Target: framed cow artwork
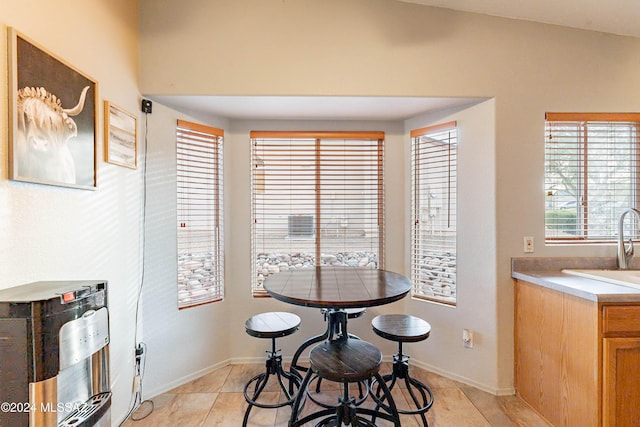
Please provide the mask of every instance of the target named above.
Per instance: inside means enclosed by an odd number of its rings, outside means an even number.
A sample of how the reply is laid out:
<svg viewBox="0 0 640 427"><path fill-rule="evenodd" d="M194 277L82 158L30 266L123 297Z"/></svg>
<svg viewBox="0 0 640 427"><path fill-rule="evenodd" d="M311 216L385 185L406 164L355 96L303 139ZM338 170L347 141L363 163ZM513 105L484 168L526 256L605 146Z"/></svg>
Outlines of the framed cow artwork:
<svg viewBox="0 0 640 427"><path fill-rule="evenodd" d="M8 28L8 38L9 68L8 73L9 91L9 176L12 180L85 189L95 189L97 184L96 172L97 160L97 82L93 79L31 41L13 28Z"/></svg>

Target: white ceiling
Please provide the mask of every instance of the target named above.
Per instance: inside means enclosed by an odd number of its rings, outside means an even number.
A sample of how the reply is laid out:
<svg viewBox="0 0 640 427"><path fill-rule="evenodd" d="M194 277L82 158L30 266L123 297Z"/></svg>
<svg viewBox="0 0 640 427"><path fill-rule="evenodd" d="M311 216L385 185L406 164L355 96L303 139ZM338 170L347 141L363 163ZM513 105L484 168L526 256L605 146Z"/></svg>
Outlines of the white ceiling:
<svg viewBox="0 0 640 427"><path fill-rule="evenodd" d="M640 37L640 0L399 0L407 2L490 15L532 21L629 36Z"/></svg>
<svg viewBox="0 0 640 427"><path fill-rule="evenodd" d="M431 111L439 110L477 103L482 99L475 98L399 97L354 97L312 96L155 96L154 100L180 111L189 112L198 112L233 119L325 120L403 120Z"/></svg>
<svg viewBox="0 0 640 427"><path fill-rule="evenodd" d="M327 120L403 120L431 111L445 109L476 102L480 99L466 98L373 97L330 97L260 96L156 96L154 100L181 111L237 119ZM640 37L640 0L398 0L407 2L503 17L546 23L629 36Z"/></svg>

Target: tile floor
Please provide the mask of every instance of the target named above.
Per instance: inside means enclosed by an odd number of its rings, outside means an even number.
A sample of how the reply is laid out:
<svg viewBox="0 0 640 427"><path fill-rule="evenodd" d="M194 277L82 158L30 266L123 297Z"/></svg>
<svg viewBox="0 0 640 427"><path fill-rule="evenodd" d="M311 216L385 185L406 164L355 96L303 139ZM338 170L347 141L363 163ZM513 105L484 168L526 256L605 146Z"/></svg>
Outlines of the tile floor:
<svg viewBox="0 0 640 427"><path fill-rule="evenodd" d="M154 398L154 410L149 416L139 421L126 420L124 427L177 427L241 427L246 405L243 394L244 384L255 375L265 370L264 364L242 364L226 366ZM435 401L427 417L430 427L494 426L549 427L526 403L514 396L497 397L477 389L426 371L410 365L411 375L428 385L434 393ZM286 427L291 408L286 406L275 409L252 408L248 425L252 427ZM419 418L404 414L401 418L402 427L420 427ZM281 396L276 388L268 386L263 393L265 400L276 402ZM394 399L399 407L406 405L402 390L398 388L394 392ZM390 364L385 363L380 373L384 374L390 371ZM385 427L392 424L385 421L377 424ZM305 411L311 410L312 405L307 405ZM138 411L133 418L142 414Z"/></svg>

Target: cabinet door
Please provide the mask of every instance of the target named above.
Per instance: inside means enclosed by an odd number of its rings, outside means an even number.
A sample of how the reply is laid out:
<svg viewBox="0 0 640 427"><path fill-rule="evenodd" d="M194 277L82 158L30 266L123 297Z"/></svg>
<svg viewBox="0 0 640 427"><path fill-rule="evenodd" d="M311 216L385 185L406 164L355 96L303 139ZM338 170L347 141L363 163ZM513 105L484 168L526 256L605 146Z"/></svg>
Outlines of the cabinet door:
<svg viewBox="0 0 640 427"><path fill-rule="evenodd" d="M638 426L640 415L639 393L640 389L640 338L604 338L603 378L603 426L621 427L632 426Z"/></svg>

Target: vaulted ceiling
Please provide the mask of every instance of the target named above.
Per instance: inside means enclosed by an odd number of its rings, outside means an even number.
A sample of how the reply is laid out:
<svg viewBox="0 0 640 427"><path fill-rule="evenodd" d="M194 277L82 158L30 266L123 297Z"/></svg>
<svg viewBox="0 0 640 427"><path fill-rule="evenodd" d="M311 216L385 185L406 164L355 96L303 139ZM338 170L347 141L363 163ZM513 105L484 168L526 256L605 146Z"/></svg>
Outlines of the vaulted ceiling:
<svg viewBox="0 0 640 427"><path fill-rule="evenodd" d="M477 99L460 98L318 97L292 97L210 96L169 96L155 98L160 102L186 112L196 112L236 119L289 119L334 120L396 120L409 118L421 113L477 102ZM640 37L640 0L397 0L405 2L502 17L538 22L628 36Z"/></svg>
<svg viewBox="0 0 640 427"><path fill-rule="evenodd" d="M398 0L407 2L464 11L551 24L629 36L640 37L640 0L634 0Z"/></svg>

